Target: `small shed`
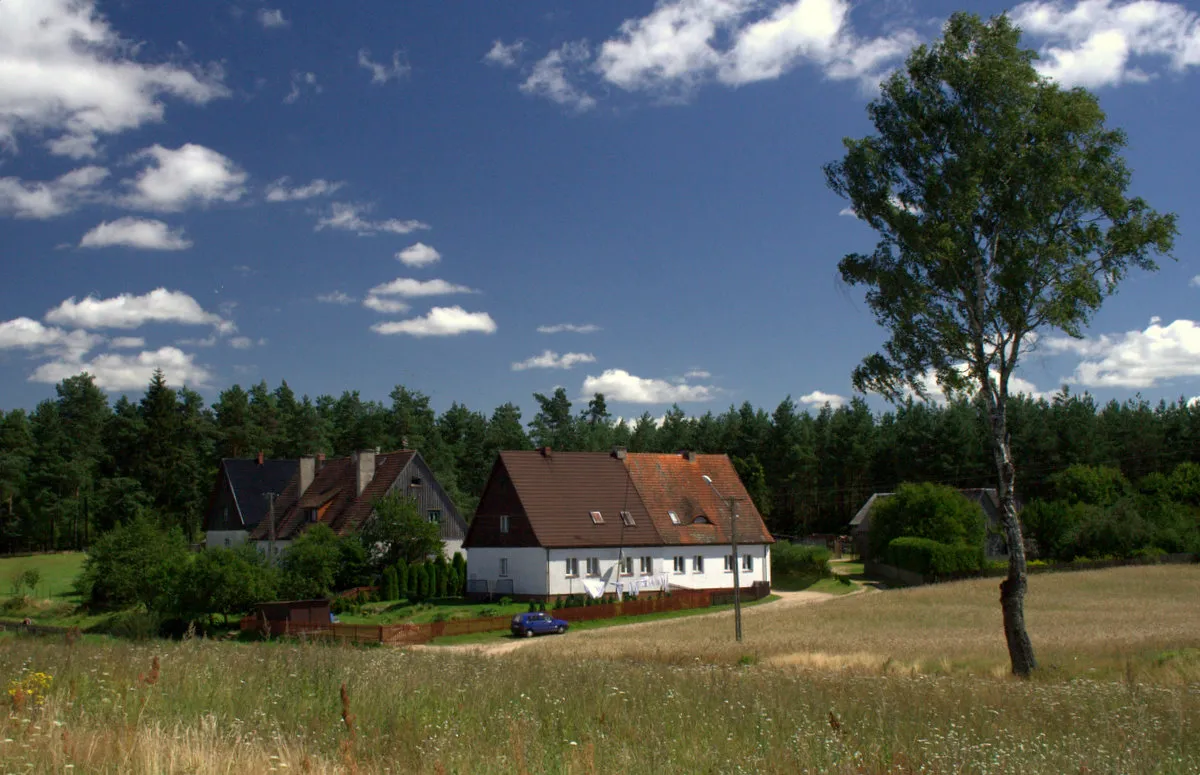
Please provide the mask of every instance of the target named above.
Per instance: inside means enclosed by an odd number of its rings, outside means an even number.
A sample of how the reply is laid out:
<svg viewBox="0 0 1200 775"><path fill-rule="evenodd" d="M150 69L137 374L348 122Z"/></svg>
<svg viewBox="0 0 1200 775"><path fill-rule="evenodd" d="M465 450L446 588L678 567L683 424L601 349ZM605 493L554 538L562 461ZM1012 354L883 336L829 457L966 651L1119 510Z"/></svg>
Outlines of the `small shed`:
<svg viewBox="0 0 1200 775"><path fill-rule="evenodd" d="M330 603L326 598L317 599L286 601L273 601L261 603L256 606L255 620L261 627L264 620L272 635L279 635L291 633L308 632L320 628L328 628L331 623L331 614Z"/></svg>

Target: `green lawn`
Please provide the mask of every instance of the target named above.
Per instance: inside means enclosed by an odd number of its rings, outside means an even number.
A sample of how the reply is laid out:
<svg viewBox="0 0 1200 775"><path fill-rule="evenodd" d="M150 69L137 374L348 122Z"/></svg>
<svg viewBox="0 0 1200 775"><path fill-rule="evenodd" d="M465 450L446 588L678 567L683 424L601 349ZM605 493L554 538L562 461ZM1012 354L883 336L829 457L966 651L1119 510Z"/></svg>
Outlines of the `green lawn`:
<svg viewBox="0 0 1200 775"><path fill-rule="evenodd" d="M74 597L73 582L81 572L86 555L82 552L64 552L60 553L13 557L0 557L0 595L8 596L12 594L12 582L15 577L27 569L37 569L41 574L41 580L37 588L35 596L41 598L53 598Z"/></svg>
<svg viewBox="0 0 1200 775"><path fill-rule="evenodd" d="M733 605L717 606L612 618L573 623L569 626L572 631L590 630L637 623L674 619L709 613L731 610ZM437 638L431 641L431 645L461 645L477 643L489 643L514 638L507 629L487 632ZM776 595L770 595L762 599L743 603L742 608L751 607L781 599ZM555 614L553 610L548 609L548 613Z"/></svg>
<svg viewBox="0 0 1200 775"><path fill-rule="evenodd" d="M351 624L367 624L374 625L408 623L431 623L440 617L445 620L471 619L492 616L510 616L528 610L528 602L510 603L506 605L495 603L473 603L456 599L436 599L423 603L414 604L407 601L366 603L358 614L346 611L337 615L340 622Z"/></svg>
<svg viewBox="0 0 1200 775"><path fill-rule="evenodd" d="M838 577L847 575L835 572L835 577L820 578L813 576L786 576L776 575L772 577L772 588L788 592L803 591L810 591L838 595L850 593L858 589L860 585L852 581L848 584L841 582Z"/></svg>

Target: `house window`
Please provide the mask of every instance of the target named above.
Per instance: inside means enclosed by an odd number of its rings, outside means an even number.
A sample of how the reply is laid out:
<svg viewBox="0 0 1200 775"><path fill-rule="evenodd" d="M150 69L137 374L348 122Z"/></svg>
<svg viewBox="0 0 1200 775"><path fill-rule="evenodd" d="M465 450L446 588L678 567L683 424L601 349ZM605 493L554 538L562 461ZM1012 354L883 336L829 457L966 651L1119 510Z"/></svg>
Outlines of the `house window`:
<svg viewBox="0 0 1200 775"><path fill-rule="evenodd" d="M441 509L433 509L428 511L427 516L429 523L440 524L441 520Z"/></svg>
<svg viewBox="0 0 1200 775"><path fill-rule="evenodd" d="M579 567L578 558L571 557L573 558L567 558L565 562L566 566L566 571L565 575L568 577L579 577Z"/></svg>
<svg viewBox="0 0 1200 775"><path fill-rule="evenodd" d="M693 524L711 524L710 520L704 515L698 515L693 519Z"/></svg>
<svg viewBox="0 0 1200 775"><path fill-rule="evenodd" d="M499 561L499 577L507 577L509 569L508 566L508 558L502 557Z"/></svg>
<svg viewBox="0 0 1200 775"><path fill-rule="evenodd" d="M624 526L631 527L636 525L635 521L632 515L629 511L621 510L620 515Z"/></svg>
<svg viewBox="0 0 1200 775"><path fill-rule="evenodd" d="M500 517L500 533L505 534L509 533L510 521L509 516L505 515Z"/></svg>
<svg viewBox="0 0 1200 775"><path fill-rule="evenodd" d="M753 555L746 554L742 556L742 571L753 572Z"/></svg>
<svg viewBox="0 0 1200 775"><path fill-rule="evenodd" d="M640 559L640 572L644 575L649 575L653 573L653 557L645 556Z"/></svg>
<svg viewBox="0 0 1200 775"><path fill-rule="evenodd" d="M231 545L231 539L229 538L225 538L224 541L224 546L228 549Z"/></svg>
<svg viewBox="0 0 1200 775"><path fill-rule="evenodd" d="M673 559L673 569L676 574L684 574L686 571L686 558L683 556L675 556Z"/></svg>
<svg viewBox="0 0 1200 775"><path fill-rule="evenodd" d="M728 573L732 573L734 569L734 558L732 554L724 555L724 571Z"/></svg>
<svg viewBox="0 0 1200 775"><path fill-rule="evenodd" d="M692 567L693 573L704 573L704 557L701 555L697 555L693 557Z"/></svg>
<svg viewBox="0 0 1200 775"><path fill-rule="evenodd" d="M678 515L675 511L668 511L668 515L673 525L680 525L681 521Z"/></svg>
<svg viewBox="0 0 1200 775"><path fill-rule="evenodd" d="M634 557L623 557L620 563L622 575L633 575L633 567Z"/></svg>
<svg viewBox="0 0 1200 775"><path fill-rule="evenodd" d="M308 521L313 523L317 522L318 518L318 509L314 508L308 510Z"/></svg>
<svg viewBox="0 0 1200 775"><path fill-rule="evenodd" d="M586 561L586 570L588 576L595 577L600 575L600 566L599 559L594 557L589 557Z"/></svg>
<svg viewBox="0 0 1200 775"><path fill-rule="evenodd" d="M593 524L599 525L604 523L604 519L600 511L591 511L590 516Z"/></svg>
<svg viewBox="0 0 1200 775"><path fill-rule="evenodd" d="M222 507L222 516L223 524L227 525L229 517L229 510L228 506Z"/></svg>

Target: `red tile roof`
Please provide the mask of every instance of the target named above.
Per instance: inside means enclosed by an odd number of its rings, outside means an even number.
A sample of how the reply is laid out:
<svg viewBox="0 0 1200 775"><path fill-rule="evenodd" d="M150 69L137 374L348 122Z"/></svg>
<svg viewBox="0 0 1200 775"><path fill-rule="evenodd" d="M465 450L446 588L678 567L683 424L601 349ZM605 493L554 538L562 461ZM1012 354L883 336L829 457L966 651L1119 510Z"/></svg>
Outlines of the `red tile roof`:
<svg viewBox="0 0 1200 775"><path fill-rule="evenodd" d="M625 464L658 530L663 535L665 544L727 544L731 541L728 497L736 498L737 536L739 543L771 543L773 539L727 455L697 454L690 459L680 454L627 453ZM711 478L716 489L725 500L721 500L703 478L706 474ZM675 525L668 514L674 511L681 524ZM703 516L709 524L696 523L696 518Z"/></svg>

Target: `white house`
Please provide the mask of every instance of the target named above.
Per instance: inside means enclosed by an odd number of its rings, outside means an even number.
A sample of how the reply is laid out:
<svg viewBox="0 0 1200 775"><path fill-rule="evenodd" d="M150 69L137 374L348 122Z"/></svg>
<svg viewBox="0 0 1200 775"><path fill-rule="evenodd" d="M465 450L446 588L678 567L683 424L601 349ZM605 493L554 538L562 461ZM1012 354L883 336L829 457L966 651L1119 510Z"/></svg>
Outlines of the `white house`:
<svg viewBox="0 0 1200 775"><path fill-rule="evenodd" d="M463 545L468 549L468 593L544 598L653 589L732 589L734 585L733 526L737 532L739 581L742 587L770 581L770 544L774 541L726 455L660 454L557 452L547 449L500 452ZM737 520L731 522L731 501Z"/></svg>

